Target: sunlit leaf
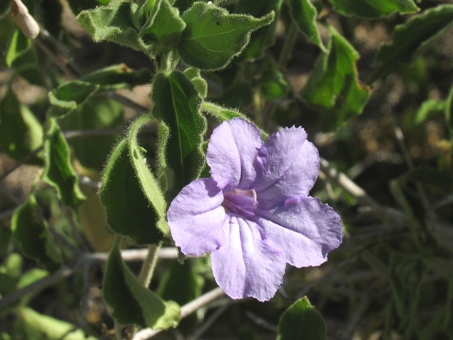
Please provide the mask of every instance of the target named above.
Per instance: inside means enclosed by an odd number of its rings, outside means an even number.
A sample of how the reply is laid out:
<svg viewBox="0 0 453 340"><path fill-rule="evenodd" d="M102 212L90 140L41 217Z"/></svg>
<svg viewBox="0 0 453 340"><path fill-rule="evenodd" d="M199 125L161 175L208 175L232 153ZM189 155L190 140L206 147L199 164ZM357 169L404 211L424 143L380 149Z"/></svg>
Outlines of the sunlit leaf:
<svg viewBox="0 0 453 340"><path fill-rule="evenodd" d="M64 204L75 208L84 202L84 196L78 185L78 177L73 168L70 162L70 158L69 149L67 143L55 121L52 118L49 123L49 127L45 142L45 170L43 176L43 180L55 187L61 200L62 200Z"/></svg>
<svg viewBox="0 0 453 340"><path fill-rule="evenodd" d="M275 14L271 13L261 18L255 18L251 16L240 14L229 14L225 9L203 2L196 2L192 7L185 12L182 16L187 25L183 33L183 37L178 46L179 53L184 62L191 66L197 67L201 69L213 70L222 68L227 65L232 58L240 53L247 44L248 44L251 32L263 26L272 23Z"/></svg>
<svg viewBox="0 0 453 340"><path fill-rule="evenodd" d="M81 105L89 101L94 94L126 88L131 88L135 86L149 83L151 76L150 72L144 69L140 70L135 70L131 69L124 64L120 64L107 67L86 75L77 80L68 82L49 92L49 101L57 109L50 112L52 116L62 116L76 109Z"/></svg>
<svg viewBox="0 0 453 340"><path fill-rule="evenodd" d="M371 83L380 78L385 76L393 70L399 63L409 62L413 60L427 49L432 42L453 27L453 5L441 5L425 11L419 15L414 16L405 23L396 27L393 31L392 37L392 41L388 44L381 46L377 53L375 61L376 67L372 74L366 82Z"/></svg>
<svg viewBox="0 0 453 340"><path fill-rule="evenodd" d="M14 31L7 50L5 59L7 67L11 67L15 59L23 54L30 48L31 44L31 39L27 38L17 27Z"/></svg>
<svg viewBox="0 0 453 340"><path fill-rule="evenodd" d="M54 318L47 315L41 314L28 307L22 307L17 312L16 326L18 330L24 338L32 340L44 339L53 340L63 339L70 340L95 340L96 338L91 336L87 336L82 329L75 329L75 325Z"/></svg>
<svg viewBox="0 0 453 340"><path fill-rule="evenodd" d="M304 340L308 339L313 340L323 340L327 339L326 329L324 321L321 315L311 304L307 297L303 297L290 306L281 316L279 322L277 340Z"/></svg>
<svg viewBox="0 0 453 340"><path fill-rule="evenodd" d="M142 153L137 139L138 133L146 124L152 121L155 122L151 115L143 115L131 124L128 141L129 153L135 173L139 181L142 190L151 205L159 217L157 224L157 226L163 234L169 234L169 228L166 222L166 216L167 204L159 184L155 176L147 164L146 158Z"/></svg>
<svg viewBox="0 0 453 340"><path fill-rule="evenodd" d="M77 108L77 106L83 103L98 91L101 86L87 82L81 81L73 81L62 85L56 89L52 90L49 94L49 103L57 107L62 110L62 113L66 113Z"/></svg>
<svg viewBox="0 0 453 340"><path fill-rule="evenodd" d="M138 6L127 1L113 1L107 6L100 6L94 9L81 11L77 18L82 25L90 34L95 41L107 41L115 43L143 52L149 56L154 56L154 47L146 42L139 36L139 32L134 25L133 18Z"/></svg>
<svg viewBox="0 0 453 340"><path fill-rule="evenodd" d="M186 25L184 21L180 18L178 9L171 6L168 0L162 0L158 11L151 26L142 33L141 32L142 38L146 41L152 41L157 51L162 51L164 52L169 51L176 47L177 44L181 38L183 31Z"/></svg>
<svg viewBox="0 0 453 340"><path fill-rule="evenodd" d="M166 302L150 290L142 285L123 262L119 249L120 238L118 237L111 251L107 265L103 285L103 292L104 298L107 303L112 309L112 315L120 324L134 324L155 329L165 329L176 326L180 319L180 312L179 307L175 302L169 301Z"/></svg>
<svg viewBox="0 0 453 340"><path fill-rule="evenodd" d="M184 71L184 75L190 80L200 96L200 97L204 98L207 96L208 86L206 80L201 76L200 71L199 69L190 67L185 70Z"/></svg>
<svg viewBox="0 0 453 340"><path fill-rule="evenodd" d="M353 16L370 19L374 19L387 16L393 13L397 13L404 14L417 12L419 10L413 0L329 0L333 5L336 11L347 16Z"/></svg>
<svg viewBox="0 0 453 340"><path fill-rule="evenodd" d="M300 31L304 34L319 47L322 51L326 52L326 48L322 42L316 21L318 13L316 9L310 0L289 0L290 10L290 14Z"/></svg>
<svg viewBox="0 0 453 340"><path fill-rule="evenodd" d="M173 171L172 183L173 181L173 187L170 193L171 199L186 185L198 177L204 164L204 155L201 147L206 126L205 118L200 114L199 109L201 99L196 89L183 73L175 71L167 75L161 73L156 76L153 85L153 100L155 104L153 108L153 115L164 122L170 130L170 135L167 142L166 151L167 166Z"/></svg>
<svg viewBox="0 0 453 340"><path fill-rule="evenodd" d="M114 232L124 236L128 236L138 244L145 244L158 243L162 238L163 234L157 229L156 224L158 220L158 216L155 211L150 205L142 190L138 179L132 166L127 140L122 140L112 153L105 169L101 187L99 193L102 202L106 210L108 224Z"/></svg>
<svg viewBox="0 0 453 340"><path fill-rule="evenodd" d="M433 115L437 113L445 111L445 107L446 105L445 101L439 100L425 100L420 107L415 116L415 124L419 124L424 122Z"/></svg>
<svg viewBox="0 0 453 340"><path fill-rule="evenodd" d="M350 118L361 113L370 95L370 90L359 83L356 66L356 62L359 56L358 54L345 38L343 38L333 27L329 27L331 36L328 45L328 52L321 55L305 87L302 92L303 98L311 105L317 108L324 113L323 120L323 128L327 130L341 126Z"/></svg>

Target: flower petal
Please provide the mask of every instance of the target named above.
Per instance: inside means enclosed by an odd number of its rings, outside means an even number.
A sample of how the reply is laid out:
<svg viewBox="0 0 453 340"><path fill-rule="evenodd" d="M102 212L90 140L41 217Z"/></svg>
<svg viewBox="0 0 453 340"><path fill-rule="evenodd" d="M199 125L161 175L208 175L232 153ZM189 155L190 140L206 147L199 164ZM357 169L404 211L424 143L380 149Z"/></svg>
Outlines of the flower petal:
<svg viewBox="0 0 453 340"><path fill-rule="evenodd" d="M228 225L228 218L223 207L221 205L223 201L223 194L213 179L198 179L185 186L172 202L167 213L167 217L172 236L176 244L184 254L198 256L207 252L211 252L222 246L225 240L225 229Z"/></svg>
<svg viewBox="0 0 453 340"><path fill-rule="evenodd" d="M255 162L256 174L256 180L253 186L257 193L259 202L267 206L276 205L284 202L287 198L297 196L307 196L315 182L319 172L319 155L315 146L310 142L306 140L307 135L303 128L292 127L283 130L269 137L266 142L259 151Z"/></svg>
<svg viewBox="0 0 453 340"><path fill-rule="evenodd" d="M259 149L263 143L260 131L252 124L243 119L235 118L219 125L213 132L208 146L207 155L207 162L211 169L211 175L222 189L228 185L232 188L247 188L255 180L255 171L253 163Z"/></svg>
<svg viewBox="0 0 453 340"><path fill-rule="evenodd" d="M309 197L289 198L283 207L270 211L257 210L256 214L257 218L257 223L263 227L266 239L275 244L285 252L284 260L295 267L318 266L327 260L327 253L340 245L342 239L341 224L340 217L331 207L326 204L322 204L317 198Z"/></svg>
<svg viewBox="0 0 453 340"><path fill-rule="evenodd" d="M232 215L230 218L228 238L224 245L218 250L211 254L211 260L214 277L219 285L231 298L236 299L248 297L253 297L261 301L266 301L273 297L281 284L285 269L285 262L282 256L282 252L261 237L259 230L259 226L255 223Z"/></svg>

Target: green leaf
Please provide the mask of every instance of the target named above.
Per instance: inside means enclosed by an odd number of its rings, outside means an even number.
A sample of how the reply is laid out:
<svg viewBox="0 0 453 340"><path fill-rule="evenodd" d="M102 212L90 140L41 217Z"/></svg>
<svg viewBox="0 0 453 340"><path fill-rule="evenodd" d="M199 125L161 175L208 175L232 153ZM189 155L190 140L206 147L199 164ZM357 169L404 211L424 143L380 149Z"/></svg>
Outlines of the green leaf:
<svg viewBox="0 0 453 340"><path fill-rule="evenodd" d="M48 228L46 221L44 219L43 214L33 195L30 195L27 201L16 210L12 218L11 227L17 246L26 257L33 259L50 270L54 270L58 267L58 263L48 254L48 244L47 240Z"/></svg>
<svg viewBox="0 0 453 340"><path fill-rule="evenodd" d="M275 44L275 32L277 24L277 19L268 25L256 31L252 32L250 42L242 53L239 59L253 60L255 58L260 58L264 56L267 48ZM254 17L261 17L273 11L277 17L281 7L282 0L253 1L245 0L237 0L235 13L238 13L250 15Z"/></svg>
<svg viewBox="0 0 453 340"><path fill-rule="evenodd" d="M184 62L190 65L201 69L212 70L219 69L225 67L233 57L239 54L249 42L250 33L259 28L272 22L274 18L273 12L259 19L251 16L240 14L230 14L224 9L211 4L201 2L197 2L183 14L182 18L187 25L183 33L183 37L178 46L179 53Z"/></svg>
<svg viewBox="0 0 453 340"><path fill-rule="evenodd" d="M139 70L130 69L126 64L122 63L121 64L109 66L86 75L80 78L81 81L88 82L93 84L100 85L102 90L107 91L111 91L125 88L130 89L135 86L149 83L152 77L151 72L147 69L144 68Z"/></svg>
<svg viewBox="0 0 453 340"><path fill-rule="evenodd" d="M290 306L281 316L279 322L277 340L323 340L327 339L325 324L321 315L310 303L307 297L303 297Z"/></svg>
<svg viewBox="0 0 453 340"><path fill-rule="evenodd" d="M393 13L407 14L416 12L420 9L415 4L413 0L329 0L333 5L335 10L343 15L352 16L369 19L375 19L387 16Z"/></svg>
<svg viewBox="0 0 453 340"><path fill-rule="evenodd" d="M160 73L156 76L153 85L153 102L154 100L153 115L157 118L164 122L170 130L170 136L167 141L166 152L167 165L173 172L172 182L173 186L169 193L171 200L186 185L198 177L204 165L204 154L201 147L203 142L203 138L206 128L206 121L199 111L201 99L197 91L192 84L182 72L175 71L167 75Z"/></svg>
<svg viewBox="0 0 453 340"><path fill-rule="evenodd" d="M151 115L143 115L131 124L128 143L129 147L129 154L131 157L133 167L136 175L140 183L140 186L149 202L154 209L159 218L156 226L166 235L170 234L169 228L166 222L166 217L167 203L157 180L148 166L145 158L141 152L141 149L138 143L137 136L140 129L149 122L151 121L155 122Z"/></svg>
<svg viewBox="0 0 453 340"><path fill-rule="evenodd" d="M55 187L61 200L62 200L65 205L75 208L82 204L85 198L78 185L78 177L71 165L69 150L67 143L55 121L52 118L49 123L50 124L44 145L45 149L45 167L43 176L43 180Z"/></svg>
<svg viewBox="0 0 453 340"><path fill-rule="evenodd" d="M85 103L95 94L127 88L131 88L135 86L149 83L151 76L150 72L144 69L136 71L129 68L124 64L120 64L104 68L84 76L77 80L66 83L49 92L49 102L59 110L52 110L51 113L54 116L62 116L76 109L81 105Z"/></svg>
<svg viewBox="0 0 453 340"><path fill-rule="evenodd" d="M175 302L162 300L159 296L143 286L127 267L122 260L119 249L120 237L118 237L111 251L107 265L103 285L103 293L105 301L112 309L112 315L120 324L134 324L147 327L154 329L165 329L176 326L180 319L180 311L179 307Z"/></svg>
<svg viewBox="0 0 453 340"><path fill-rule="evenodd" d="M139 36L139 31L134 27L133 17L137 9L137 5L127 1L113 1L107 6L100 6L95 9L82 11L77 18L80 23L90 34L96 42L103 41L107 41L115 43L143 52L148 56L152 57L154 54L154 49L152 45L147 43Z"/></svg>
<svg viewBox="0 0 453 340"><path fill-rule="evenodd" d="M65 114L77 108L77 107L88 99L100 89L99 85L77 80L64 84L53 90L49 94L49 102L53 105L60 109L63 114Z"/></svg>
<svg viewBox="0 0 453 340"><path fill-rule="evenodd" d="M324 53L318 60L314 70L311 75L302 93L303 98L309 103L325 113L324 117L324 129L331 129L339 127L346 122L346 120L361 113L370 95L370 90L359 83L356 66L356 62L359 57L358 53L354 49L333 27L329 28L331 34L328 45L328 53Z"/></svg>
<svg viewBox="0 0 453 340"><path fill-rule="evenodd" d="M122 129L124 125L123 116L123 106L117 102L96 94L58 121L62 129L74 131L98 131L100 135L86 136L82 138L72 138L68 140L71 147L77 160L84 169L84 174L94 174L98 175L104 167L107 157L111 153L113 146L117 143L119 133L114 134L102 135L102 130L118 130Z"/></svg>
<svg viewBox="0 0 453 340"><path fill-rule="evenodd" d="M323 52L327 52L326 48L322 42L316 21L318 13L316 9L312 3L308 0L289 0L290 14L292 19L297 25L300 31L304 34L320 48Z"/></svg>
<svg viewBox="0 0 453 340"><path fill-rule="evenodd" d="M393 31L392 40L389 44L382 45L378 51L375 60L375 69L367 81L370 84L379 78L384 77L394 69L394 67L401 63L410 62L425 51L432 42L450 29L453 25L453 5L441 5L425 11L421 15L414 16L405 23L397 26Z"/></svg>
<svg viewBox="0 0 453 340"><path fill-rule="evenodd" d="M167 268L159 284L158 293L163 299L175 301L180 305L183 305L188 303L201 295L203 283L203 279L202 276L197 274L195 270L195 263L197 259L186 260L183 265L177 261L173 261ZM197 321L197 314L193 314L184 319L178 327L179 330L184 329L190 329ZM184 289L181 289L181 283L184 282Z"/></svg>
<svg viewBox="0 0 453 340"><path fill-rule="evenodd" d="M18 57L22 55L30 48L31 44L31 39L27 38L17 27L14 31L7 50L5 59L7 67L11 67L13 63Z"/></svg>
<svg viewBox="0 0 453 340"><path fill-rule="evenodd" d="M259 83L263 96L268 100L274 100L284 98L288 92L289 86L283 74L279 70L276 64L268 62L263 73L261 81Z"/></svg>
<svg viewBox="0 0 453 340"><path fill-rule="evenodd" d="M448 97L446 101L445 110L445 114L447 125L452 133L453 131L453 86L452 86L449 93Z"/></svg>
<svg viewBox="0 0 453 340"><path fill-rule="evenodd" d="M133 10L134 14L132 19L135 27L139 33L139 37L143 36L143 32L150 28L153 24L162 2L162 0L137 0L137 6L136 10Z"/></svg>
<svg viewBox="0 0 453 340"><path fill-rule="evenodd" d="M21 159L39 148L42 144L43 136L43 132L41 124L27 107L20 103L12 89L8 87L7 92L0 102L0 146L9 156L17 160ZM35 157L34 162L38 161Z"/></svg>
<svg viewBox="0 0 453 340"><path fill-rule="evenodd" d="M415 123L418 124L423 123L434 114L445 111L445 101L439 100L435 100L431 99L423 102L421 106L417 112L415 116Z"/></svg>
<svg viewBox="0 0 453 340"><path fill-rule="evenodd" d="M17 332L23 334L21 338L33 340L45 339L52 340L64 339L67 340L95 340L96 338L86 335L82 329L75 329L75 325L39 313L27 307L22 307L17 312Z"/></svg>
<svg viewBox="0 0 453 340"><path fill-rule="evenodd" d="M131 162L127 140L123 139L118 145L112 153L105 169L101 187L99 191L100 199L106 210L108 224L114 232L129 237L139 244L146 244L157 243L161 241L163 235L156 227L158 216L155 211L150 205L141 188L140 183L136 176L133 168Z"/></svg>
<svg viewBox="0 0 453 340"><path fill-rule="evenodd" d="M151 26L141 34L143 39L148 42L148 40L153 43L157 51L162 52L166 52L175 48L181 38L184 29L186 25L184 21L180 17L178 9L171 6L167 0L162 0L158 11Z"/></svg>
<svg viewBox="0 0 453 340"><path fill-rule="evenodd" d="M190 67L184 71L184 75L190 80L200 96L200 97L205 98L207 95L208 90L208 86L206 80L202 77L199 69Z"/></svg>

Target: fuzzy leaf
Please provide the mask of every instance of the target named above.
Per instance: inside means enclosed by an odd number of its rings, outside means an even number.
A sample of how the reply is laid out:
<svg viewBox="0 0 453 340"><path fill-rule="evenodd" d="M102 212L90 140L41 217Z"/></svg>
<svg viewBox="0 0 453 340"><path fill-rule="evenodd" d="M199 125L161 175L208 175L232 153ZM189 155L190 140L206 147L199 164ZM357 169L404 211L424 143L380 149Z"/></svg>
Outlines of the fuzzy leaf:
<svg viewBox="0 0 453 340"><path fill-rule="evenodd" d="M369 97L370 93L369 89L360 85L356 68L356 61L359 55L349 43L334 28L330 27L330 31L331 35L328 46L328 53L323 54L318 61L310 77L306 86L302 92L303 98L310 104L316 107L325 113L324 120L324 129L330 129L338 127L345 123L347 119L356 115L360 114Z"/></svg>
<svg viewBox="0 0 453 340"><path fill-rule="evenodd" d="M274 18L273 12L259 19L251 16L240 14L229 14L226 10L215 5L202 2L197 2L183 14L182 18L187 25L183 33L183 37L178 46L179 53L184 62L190 65L201 69L212 70L223 68L229 63L232 58L240 53L248 43L251 32L263 26L271 23Z"/></svg>
<svg viewBox="0 0 453 340"><path fill-rule="evenodd" d="M173 172L173 187L170 191L171 200L186 185L198 177L204 164L204 155L201 147L206 126L205 118L200 114L199 110L201 99L196 89L183 73L175 71L167 75L161 73L156 76L153 87L153 100L155 104L153 110L153 115L164 122L170 130L170 136L167 142L167 152L166 157L167 161L167 165Z"/></svg>
<svg viewBox="0 0 453 340"><path fill-rule="evenodd" d="M307 339L314 340L323 340L327 339L325 324L321 315L310 303L307 297L303 297L290 306L281 316L279 322L277 340L303 340Z"/></svg>
<svg viewBox="0 0 453 340"><path fill-rule="evenodd" d="M425 51L432 42L453 27L453 5L440 5L426 11L419 15L413 17L403 24L398 26L393 30L392 41L388 44L381 46L377 53L375 61L376 67L367 82L369 84L391 72L395 67L401 63L410 62Z"/></svg>
<svg viewBox="0 0 453 340"><path fill-rule="evenodd" d="M77 18L81 24L90 34L96 42L103 41L107 41L115 43L143 52L150 57L154 55L154 49L152 45L147 43L139 36L139 32L134 25L134 15L138 6L127 1L113 1L107 6L100 6L94 9L81 11Z"/></svg>
<svg viewBox="0 0 453 340"><path fill-rule="evenodd" d="M120 237L118 237L111 251L107 265L103 285L103 295L106 302L112 309L112 315L120 324L134 324L155 329L165 329L176 326L180 319L180 311L179 307L175 302L162 300L158 295L142 285L123 262L119 249Z"/></svg>
<svg viewBox="0 0 453 340"><path fill-rule="evenodd" d="M99 191L100 199L106 210L108 224L114 232L124 236L128 236L138 244L148 244L160 242L163 236L156 227L158 216L148 201L140 187L140 183L135 175L131 162L127 140L122 140L117 146L112 153L105 169L101 187Z"/></svg>
<svg viewBox="0 0 453 340"><path fill-rule="evenodd" d="M417 12L419 9L415 4L413 0L330 0L336 11L344 15L364 18L369 19L375 19L390 15L390 14L395 13L405 14Z"/></svg>
<svg viewBox="0 0 453 340"><path fill-rule="evenodd" d="M166 216L167 204L159 184L153 173L148 166L138 143L137 136L140 129L149 122L154 120L151 115L144 115L133 122L130 128L128 141L129 149L129 153L135 173L139 181L142 190L151 205L159 217L157 225L161 232L166 235L169 234L169 228L166 222Z"/></svg>
<svg viewBox="0 0 453 340"><path fill-rule="evenodd" d="M199 69L190 67L184 71L184 75L190 80L200 96L200 97L205 98L207 95L208 90L208 86L206 80L201 76L200 71Z"/></svg>
<svg viewBox="0 0 453 340"><path fill-rule="evenodd" d="M152 24L148 29L144 31L142 36L145 41L151 41L154 45L157 51L164 52L169 51L175 48L181 38L184 29L186 25L184 21L180 18L178 9L171 6L167 0L161 0L161 4Z"/></svg>
<svg viewBox="0 0 453 340"><path fill-rule="evenodd" d="M290 9L290 13L291 17L296 24L300 31L304 34L320 48L323 52L327 52L326 48L322 42L316 21L317 17L317 11L313 4L308 0L289 0Z"/></svg>
<svg viewBox="0 0 453 340"><path fill-rule="evenodd" d="M78 177L71 164L70 159L69 149L66 141L55 121L52 118L49 123L50 125L44 145L45 149L45 167L43 176L43 180L55 187L61 200L62 200L65 205L75 208L82 204L85 198L81 190L78 185Z"/></svg>

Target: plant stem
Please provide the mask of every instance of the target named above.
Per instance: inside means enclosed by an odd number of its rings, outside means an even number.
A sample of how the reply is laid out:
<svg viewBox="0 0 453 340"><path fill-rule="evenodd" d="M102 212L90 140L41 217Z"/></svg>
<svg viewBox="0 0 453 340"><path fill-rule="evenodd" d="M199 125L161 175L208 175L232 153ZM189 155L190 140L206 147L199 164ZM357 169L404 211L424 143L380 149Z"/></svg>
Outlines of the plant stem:
<svg viewBox="0 0 453 340"><path fill-rule="evenodd" d="M157 262L159 250L161 246L162 245L151 244L148 248L148 252L146 257L143 263L138 279L143 286L148 287L151 281L154 270Z"/></svg>

